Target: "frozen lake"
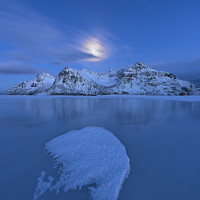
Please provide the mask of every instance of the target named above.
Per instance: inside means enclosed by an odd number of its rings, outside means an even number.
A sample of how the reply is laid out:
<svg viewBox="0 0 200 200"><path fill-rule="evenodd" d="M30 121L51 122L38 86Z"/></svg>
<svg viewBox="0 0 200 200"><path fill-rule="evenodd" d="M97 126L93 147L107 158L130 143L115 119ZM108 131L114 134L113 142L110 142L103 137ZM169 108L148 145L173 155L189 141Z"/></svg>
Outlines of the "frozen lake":
<svg viewBox="0 0 200 200"><path fill-rule="evenodd" d="M200 196L200 160L199 156L200 152L200 97L132 97L128 96L85 97L41 96L0 96L0 198L3 200L32 200L36 189L37 181L42 171L46 171L48 175L57 175L57 170L54 166L54 161L45 150L45 144L56 137L72 130L78 130L87 127L102 127L114 134L119 141L123 144L126 149L126 153L130 160L130 172L128 178L124 181L118 200L186 200L190 199L195 200L199 200ZM89 200L89 192L86 187L81 190L72 190L56 195L55 191L51 192L47 191L40 199L45 200Z"/></svg>

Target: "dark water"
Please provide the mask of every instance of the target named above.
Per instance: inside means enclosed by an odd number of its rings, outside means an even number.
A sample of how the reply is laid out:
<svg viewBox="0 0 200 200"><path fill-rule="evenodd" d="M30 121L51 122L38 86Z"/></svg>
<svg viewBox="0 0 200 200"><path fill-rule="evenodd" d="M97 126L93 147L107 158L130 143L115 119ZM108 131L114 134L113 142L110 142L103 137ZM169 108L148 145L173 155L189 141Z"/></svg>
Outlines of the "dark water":
<svg viewBox="0 0 200 200"><path fill-rule="evenodd" d="M41 171L47 171L47 173L56 173L56 169L52 168L53 164L52 159L45 151L44 144L55 137L74 129L80 129L89 126L96 126L103 127L114 133L126 148L130 159L131 171L128 178L124 183L118 199L123 200L200 200L200 160L199 156L200 152L200 102L188 102L122 98L124 99L81 97L72 98L62 97L12 97L0 96L0 199L5 200L26 200L33 199L36 183ZM87 188L84 188L82 192L78 190L67 193L61 192L60 196L50 192L39 198L45 200L62 200L66 199L71 200L80 199L85 200L89 198Z"/></svg>

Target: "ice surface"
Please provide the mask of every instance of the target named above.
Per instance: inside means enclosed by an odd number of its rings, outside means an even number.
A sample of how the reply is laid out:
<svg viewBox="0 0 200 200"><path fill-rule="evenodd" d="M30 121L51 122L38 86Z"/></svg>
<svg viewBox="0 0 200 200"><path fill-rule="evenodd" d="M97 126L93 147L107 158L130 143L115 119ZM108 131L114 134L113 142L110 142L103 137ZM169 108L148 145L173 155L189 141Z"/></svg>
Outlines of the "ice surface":
<svg viewBox="0 0 200 200"><path fill-rule="evenodd" d="M1 99L31 99L29 100L34 99L58 99L56 98L63 99L61 98L68 99L72 99L70 98L77 99L140 99L157 100L161 100L176 101L195 102L200 102L200 96L191 95L185 96L162 96L144 95L106 95L88 96L70 95L58 95L34 96L15 96L1 95Z"/></svg>
<svg viewBox="0 0 200 200"><path fill-rule="evenodd" d="M200 148L199 142L200 140L200 97L188 96L183 96L171 97L121 95L105 96L30 96L0 96L0 158L1 162L0 167L0 200L28 200L33 199L33 195L36 189L37 179L42 171L46 171L47 173L42 182L48 182L48 176L52 176L56 179L51 183L55 184L57 176L57 169L52 167L52 158L45 152L44 144L54 138L71 130L76 130L86 127L93 126L102 127L113 132L126 148L127 154L131 162L131 170L128 177L125 181L119 195L118 200L186 200L199 200L200 194L200 174L199 176L200 162L199 156ZM61 189L60 195L56 196L55 190L51 192L46 192L37 200L89 200L88 188L83 186L82 190L72 190L66 193ZM171 101L176 98L181 100Z"/></svg>
<svg viewBox="0 0 200 200"><path fill-rule="evenodd" d="M117 199L124 180L128 175L130 170L129 159L126 153L126 149L116 137L110 132L104 128L92 127L88 127L83 129L71 131L52 140L46 144L46 149L57 162L58 165L61 165L59 179L52 184L53 179L51 176L48 181L44 181L45 176L44 171L38 180L38 184L35 192L34 199L39 198L47 189L51 190L55 190L59 193L61 187L66 192L71 189L81 188L84 186L93 185L89 187L92 200L115 200Z"/></svg>

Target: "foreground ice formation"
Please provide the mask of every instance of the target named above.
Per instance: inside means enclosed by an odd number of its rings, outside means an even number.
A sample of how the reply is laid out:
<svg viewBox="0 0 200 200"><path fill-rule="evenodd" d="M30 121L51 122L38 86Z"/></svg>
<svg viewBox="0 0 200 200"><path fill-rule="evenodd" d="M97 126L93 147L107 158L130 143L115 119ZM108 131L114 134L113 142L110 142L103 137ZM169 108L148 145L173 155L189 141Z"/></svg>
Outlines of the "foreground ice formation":
<svg viewBox="0 0 200 200"><path fill-rule="evenodd" d="M129 159L126 153L126 149L116 137L110 132L102 128L94 127L88 127L83 129L71 131L52 140L46 144L46 149L54 159L56 159L58 165L61 165L60 174L58 180L53 181L53 177L48 177L44 182L45 174L43 171L40 178L38 178L38 183L34 197L34 199L38 199L46 190L55 190L59 193L61 187L66 192L71 189L75 189L90 185L90 191L91 199L96 200L115 200L117 199L121 188L125 178L128 176L130 169Z"/></svg>

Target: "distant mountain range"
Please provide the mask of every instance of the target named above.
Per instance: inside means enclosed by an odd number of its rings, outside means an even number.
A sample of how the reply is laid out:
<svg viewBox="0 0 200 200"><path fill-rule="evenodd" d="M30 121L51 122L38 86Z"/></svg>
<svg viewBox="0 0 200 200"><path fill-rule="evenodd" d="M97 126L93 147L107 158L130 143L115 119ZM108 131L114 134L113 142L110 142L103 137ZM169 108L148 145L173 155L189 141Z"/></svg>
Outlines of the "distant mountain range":
<svg viewBox="0 0 200 200"><path fill-rule="evenodd" d="M134 66L129 66L116 71L109 70L108 72L104 73L100 73L94 72L84 69L80 70L76 70L68 67L66 67L55 77L47 73L38 74L36 77L31 80L20 83L15 85L6 91L4 94L13 95L95 95L118 94L152 95L200 95L200 88L190 82L178 79L174 74L165 72L157 71L138 61Z"/></svg>
<svg viewBox="0 0 200 200"><path fill-rule="evenodd" d="M191 82L199 87L200 87L200 79L194 79L196 80L191 80Z"/></svg>

